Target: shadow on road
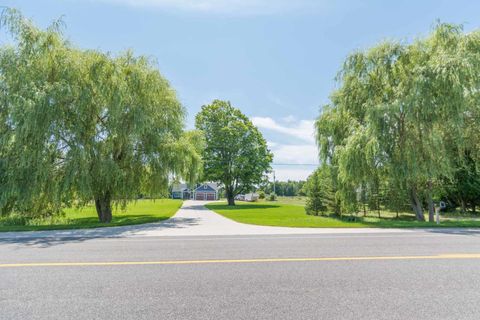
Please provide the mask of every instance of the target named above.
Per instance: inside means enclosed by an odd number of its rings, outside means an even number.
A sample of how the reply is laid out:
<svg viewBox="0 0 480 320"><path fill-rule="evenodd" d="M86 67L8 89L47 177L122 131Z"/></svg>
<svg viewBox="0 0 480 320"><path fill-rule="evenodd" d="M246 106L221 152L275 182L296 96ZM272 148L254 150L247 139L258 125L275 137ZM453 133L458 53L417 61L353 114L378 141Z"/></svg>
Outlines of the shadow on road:
<svg viewBox="0 0 480 320"><path fill-rule="evenodd" d="M440 228L421 229L423 230L430 233L446 234L457 235L479 236L480 236L480 229L464 228L446 228L438 227Z"/></svg>
<svg viewBox="0 0 480 320"><path fill-rule="evenodd" d="M0 244L15 244L20 246L35 246L43 248L70 243L82 242L97 239L103 239L122 238L133 235L139 235L153 231L159 231L169 229L180 229L198 225L198 218L174 217L161 222L126 226L87 229L69 230L18 232L7 238L8 233L0 234Z"/></svg>

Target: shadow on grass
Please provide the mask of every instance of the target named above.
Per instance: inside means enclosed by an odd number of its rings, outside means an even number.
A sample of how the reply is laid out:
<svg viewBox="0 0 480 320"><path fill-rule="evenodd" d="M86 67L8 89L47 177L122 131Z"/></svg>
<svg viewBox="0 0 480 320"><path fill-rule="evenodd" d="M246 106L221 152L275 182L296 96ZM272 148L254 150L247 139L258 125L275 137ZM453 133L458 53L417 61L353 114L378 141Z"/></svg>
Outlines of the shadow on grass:
<svg viewBox="0 0 480 320"><path fill-rule="evenodd" d="M340 217L336 216L319 216L321 217L333 219L345 223L359 223L366 227L377 228L392 228L415 229L422 230L427 232L448 234L467 235L480 235L480 221L465 220L449 221L443 221L439 224L428 222L417 221L414 216L402 215L398 218L394 217L389 217L373 218L377 221L369 221L372 217L365 218L360 216L344 216Z"/></svg>
<svg viewBox="0 0 480 320"><path fill-rule="evenodd" d="M123 216L120 214L118 215L114 215L111 222L107 224L99 222L97 217L73 218L69 219L69 223L59 224L29 225L16 225L0 226L0 232L10 232L33 231L63 230L82 229L113 227L158 222L166 220L171 217L167 215L163 216L139 215L127 215Z"/></svg>

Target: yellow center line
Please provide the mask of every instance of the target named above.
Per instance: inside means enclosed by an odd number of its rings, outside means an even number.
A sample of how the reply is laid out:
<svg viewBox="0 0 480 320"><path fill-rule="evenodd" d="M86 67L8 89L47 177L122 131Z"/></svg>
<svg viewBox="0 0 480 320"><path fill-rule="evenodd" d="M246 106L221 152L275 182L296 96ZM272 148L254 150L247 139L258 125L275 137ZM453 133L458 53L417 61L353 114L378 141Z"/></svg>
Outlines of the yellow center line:
<svg viewBox="0 0 480 320"><path fill-rule="evenodd" d="M117 266L140 265L178 265L201 264L214 264L237 263L267 263L290 262L311 262L334 261L362 261L385 260L431 260L444 259L448 260L457 259L480 259L480 253L472 254L452 254L397 256L368 256L346 257L327 257L293 258L264 258L242 259L226 259L204 260L181 260L159 261L118 261L96 262L44 262L22 263L4 263L0 264L0 268L35 267L58 267L81 266Z"/></svg>

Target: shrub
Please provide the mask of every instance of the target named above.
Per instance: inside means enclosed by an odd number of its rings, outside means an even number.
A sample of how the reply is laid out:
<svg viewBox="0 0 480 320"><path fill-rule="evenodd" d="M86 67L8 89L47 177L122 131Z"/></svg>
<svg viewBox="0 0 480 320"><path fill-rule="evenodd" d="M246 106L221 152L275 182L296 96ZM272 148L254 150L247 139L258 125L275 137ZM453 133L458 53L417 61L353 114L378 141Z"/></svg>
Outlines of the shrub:
<svg viewBox="0 0 480 320"><path fill-rule="evenodd" d="M262 190L258 192L259 198L260 199L265 199L265 195L266 196L264 191Z"/></svg>
<svg viewBox="0 0 480 320"><path fill-rule="evenodd" d="M268 200L271 201L276 201L277 199L277 197L275 193L271 193L269 196Z"/></svg>
<svg viewBox="0 0 480 320"><path fill-rule="evenodd" d="M0 218L0 225L3 226L21 226L26 225L29 219L25 216L14 213L13 213L6 216Z"/></svg>

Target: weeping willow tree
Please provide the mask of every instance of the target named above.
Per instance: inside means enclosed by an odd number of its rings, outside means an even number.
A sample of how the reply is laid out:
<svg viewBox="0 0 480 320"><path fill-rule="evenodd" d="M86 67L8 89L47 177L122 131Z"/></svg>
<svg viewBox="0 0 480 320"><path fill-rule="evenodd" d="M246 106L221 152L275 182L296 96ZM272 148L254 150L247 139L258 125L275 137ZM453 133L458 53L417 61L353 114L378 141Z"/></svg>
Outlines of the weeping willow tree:
<svg viewBox="0 0 480 320"><path fill-rule="evenodd" d="M183 132L185 111L177 99L174 91L149 59L135 56L130 52L115 56L91 50L81 50L66 42L60 31L61 23L55 23L46 30L40 30L14 10L6 10L2 16L2 25L13 39L12 44L0 47L0 98L1 102L0 179L1 186L0 207L4 213L14 210L28 214L49 214L57 212L65 205L83 206L93 200L101 222L111 222L113 205L123 205L145 192L155 195L167 192L168 178L175 174L194 181L202 165L200 155L204 139L199 132Z"/></svg>
<svg viewBox="0 0 480 320"><path fill-rule="evenodd" d="M338 170L339 194L343 209L348 211L357 210L358 192L362 190L379 190L382 186L388 186L390 195L395 194L399 197L406 195L418 220L424 221L423 202L428 204L429 220L433 221L434 206L432 197L436 188L441 188L440 182L451 179L458 163L457 157L471 144L466 134L475 135L479 130L467 128L480 119L471 120L477 114L480 73L480 32L465 34L460 27L447 24L439 24L429 37L406 44L394 42L385 42L364 52L357 52L348 57L338 77L340 85L339 89L333 93L330 107L326 108L316 122L318 143L321 157Z"/></svg>

